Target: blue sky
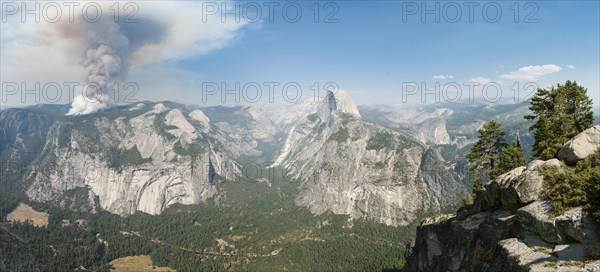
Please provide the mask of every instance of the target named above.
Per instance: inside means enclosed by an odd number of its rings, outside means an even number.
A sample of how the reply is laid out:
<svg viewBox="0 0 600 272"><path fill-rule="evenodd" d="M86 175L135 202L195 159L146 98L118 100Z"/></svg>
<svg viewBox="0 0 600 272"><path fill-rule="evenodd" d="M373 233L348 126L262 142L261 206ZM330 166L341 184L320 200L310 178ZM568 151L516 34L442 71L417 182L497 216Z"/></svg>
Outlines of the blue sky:
<svg viewBox="0 0 600 272"><path fill-rule="evenodd" d="M499 2L503 13L497 23L486 22L481 14L482 5L475 7L474 22L470 23L466 13L467 7L463 6L463 17L456 23L448 23L442 18L438 24L430 14L422 23L419 14L406 17L406 23L402 18L402 1L350 1L336 3L340 10L335 16L339 23L314 23L308 5L302 6L306 17L293 25L276 16L273 23L265 22L245 28L243 35L229 46L208 55L180 62L180 67L192 71L196 81L239 82L263 81L302 82L301 86L309 87L312 82L335 82L363 104L388 103L400 103L402 82L426 82L427 89L435 83L462 82L479 77L501 82L504 96L509 96L509 87L519 80L507 80L499 77L524 67L553 64L560 67L560 71L540 76L534 81L541 87L562 82L568 79L582 82L598 102L600 33L599 5L597 1L556 1L534 2L539 10L532 16L538 23L524 23L525 17L533 11L532 7L524 8L525 2L521 2L518 23L514 22L514 12L509 8L514 2ZM441 80L433 79L433 75L452 75L453 79ZM429 8L433 8L436 2L426 2Z"/></svg>
<svg viewBox="0 0 600 272"><path fill-rule="evenodd" d="M404 102L403 93L411 83L416 83L420 92L453 82L462 87L462 100L468 101L468 88L464 82L479 82L474 96L479 97L484 86L497 83L505 100L514 98L515 83L519 83L520 97L531 93L533 86L546 87L573 79L586 87L598 107L600 99L600 1L474 2L345 1L319 2L318 22L314 22L315 1L298 1L302 14L298 22L290 23L283 15L283 7L287 2L279 2L270 18L264 2L239 2L238 13L247 8L249 17L255 14L249 6L253 3L261 7L262 17L255 23L243 19L237 22L228 14L222 22L219 14L208 16L208 23L201 20L205 7L198 1L156 1L140 3L139 16L154 17L165 23L168 38L160 43L134 52L127 80L139 84L136 100L168 100L196 104L223 104L219 95L208 95L203 87L212 83L231 89L236 84L277 82L275 102L282 102L282 86L295 81L302 89L303 98L313 97L314 81L323 89L323 83L332 82L350 93L359 104L384 104L423 103L418 92ZM1 68L2 81L26 82L69 81L85 79L85 69L78 64L77 45L51 31L58 24L22 24L17 20L2 23L2 57ZM436 22L433 15L427 15L421 20L423 7L433 9L439 3L440 23ZM333 24L324 22L326 16L332 11L337 6ZM487 22L495 17L494 5L498 5L502 13L496 22ZM457 5L463 15L454 23L446 21L454 18ZM8 106L23 104L15 97L8 97ZM475 3L471 23L468 16L469 6L465 3ZM270 103L264 86L262 97L258 103ZM247 100L243 99L238 103L229 96L225 104L244 104ZM483 7L487 4L489 17L483 17ZM406 14L415 5L420 9L412 14ZM433 96L426 96L426 103L435 102ZM515 21L515 9L520 12Z"/></svg>

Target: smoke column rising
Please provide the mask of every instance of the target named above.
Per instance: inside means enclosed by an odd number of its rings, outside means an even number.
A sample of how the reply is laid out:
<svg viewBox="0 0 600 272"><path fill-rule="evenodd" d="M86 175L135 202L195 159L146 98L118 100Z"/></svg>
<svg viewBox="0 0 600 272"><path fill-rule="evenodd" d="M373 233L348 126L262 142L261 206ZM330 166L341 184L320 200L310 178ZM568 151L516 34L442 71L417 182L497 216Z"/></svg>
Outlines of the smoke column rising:
<svg viewBox="0 0 600 272"><path fill-rule="evenodd" d="M121 19L118 24L113 18L103 18L98 22L90 23L83 20L73 23L62 25L62 33L73 39L79 44L82 51L79 63L86 68L86 85L81 90L80 94L75 97L68 115L75 115L92 113L106 107L112 103L110 96L110 89L118 88L125 79L130 65L130 57L135 51L145 45L160 42L165 34L165 27L151 18L140 19L135 23L123 23Z"/></svg>

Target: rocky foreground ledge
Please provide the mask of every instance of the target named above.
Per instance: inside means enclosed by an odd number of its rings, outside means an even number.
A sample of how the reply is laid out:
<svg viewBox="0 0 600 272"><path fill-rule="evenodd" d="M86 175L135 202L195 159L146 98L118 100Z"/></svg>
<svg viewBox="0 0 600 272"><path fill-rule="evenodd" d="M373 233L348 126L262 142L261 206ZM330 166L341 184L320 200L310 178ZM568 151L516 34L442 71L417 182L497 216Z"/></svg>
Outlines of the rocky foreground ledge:
<svg viewBox="0 0 600 272"><path fill-rule="evenodd" d="M559 158L546 161L534 160L525 167L516 168L500 176L485 186L485 190L477 194L473 204L466 213L456 216L440 216L424 220L418 229L415 244L408 247L405 267L403 271L575 271L600 271L600 225L580 207L573 208L558 216L554 216L551 203L544 198L543 184L544 180L539 171L543 166L560 166L564 163L572 165L592 154L600 147L600 126L595 126L581 133L566 144L559 153Z"/></svg>

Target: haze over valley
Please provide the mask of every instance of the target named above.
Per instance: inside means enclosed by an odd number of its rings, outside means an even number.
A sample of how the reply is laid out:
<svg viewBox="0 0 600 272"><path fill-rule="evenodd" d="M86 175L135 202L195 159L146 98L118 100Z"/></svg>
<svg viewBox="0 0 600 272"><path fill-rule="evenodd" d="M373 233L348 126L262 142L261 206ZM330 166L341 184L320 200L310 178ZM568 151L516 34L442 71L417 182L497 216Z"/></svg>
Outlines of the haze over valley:
<svg viewBox="0 0 600 272"><path fill-rule="evenodd" d="M0 271L599 271L600 267L600 87L599 2L579 2L338 2L151 1L1 2L0 205Z"/></svg>

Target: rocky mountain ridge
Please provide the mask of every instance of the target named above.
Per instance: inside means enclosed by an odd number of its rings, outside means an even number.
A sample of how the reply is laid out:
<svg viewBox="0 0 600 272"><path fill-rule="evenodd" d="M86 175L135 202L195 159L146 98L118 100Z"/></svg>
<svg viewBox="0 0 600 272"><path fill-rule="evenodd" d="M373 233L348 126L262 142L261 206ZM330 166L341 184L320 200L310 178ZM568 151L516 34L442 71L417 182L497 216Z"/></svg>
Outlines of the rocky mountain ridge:
<svg viewBox="0 0 600 272"><path fill-rule="evenodd" d="M429 145L456 145L458 149L467 149L477 141L477 130L482 127L484 123L492 119L498 121L508 132L508 141L515 139L518 135L524 145L526 154L531 154L530 146L533 142L533 138L529 130L530 123L521 117L529 113L529 101L515 104L500 104L478 103L459 104L455 103L441 103L421 106L417 105L379 106L361 106L360 110L364 113L366 119L389 127L411 132L423 143Z"/></svg>
<svg viewBox="0 0 600 272"><path fill-rule="evenodd" d="M223 145L208 133L211 129L206 122L206 118L198 110L184 113L181 109L169 108L161 103L153 105L140 104L115 115L107 114L67 117L50 129L45 146L36 162L48 170L32 173L33 182L27 191L27 196L32 200L45 202L58 200L64 197L66 192L80 188L88 189L88 199L98 198L98 203L88 202L90 206L98 205L105 210L121 215L127 215L139 210L151 214L157 214L173 203L191 204L208 199L216 194L216 188L212 183L211 171L226 178L234 179L239 173L239 168L219 147Z"/></svg>
<svg viewBox="0 0 600 272"><path fill-rule="evenodd" d="M373 123L363 121L352 101L348 101L349 96L330 92L318 109L291 128L284 146L275 161L274 165L284 167L292 177L301 181L299 194L296 200L296 204L308 207L313 213L320 214L326 211L332 211L339 214L348 214L352 217L367 217L389 225L408 225L426 211L451 209L460 198L468 194L468 188L454 172L453 166L445 162L437 150L432 149L409 136Z"/></svg>
<svg viewBox="0 0 600 272"><path fill-rule="evenodd" d="M32 108L3 110L0 118L6 135L2 155L13 153L11 159L31 169L16 178L23 180L27 197L34 201L53 202L64 208L93 212L100 208L124 216L140 211L155 215L174 203L191 204L227 197L218 182L246 180L247 163L283 168L290 181L298 183L298 193L294 196L296 204L307 207L315 214L330 212L349 215L353 218L365 217L390 225L406 225L428 212L452 210L456 202L468 193L468 186L456 172L456 164L446 157L447 150L421 143L411 131L401 132L364 120L353 99L343 90L334 90L318 101L311 100L278 109L264 109L252 107L189 107L169 102L144 102L134 105L119 106L92 114L76 116L53 115L39 128L27 129ZM431 133L431 137L446 138L443 132ZM437 131L436 122L431 120L430 131ZM28 134L40 136L33 139L26 138ZM429 132L420 135L430 136Z"/></svg>

